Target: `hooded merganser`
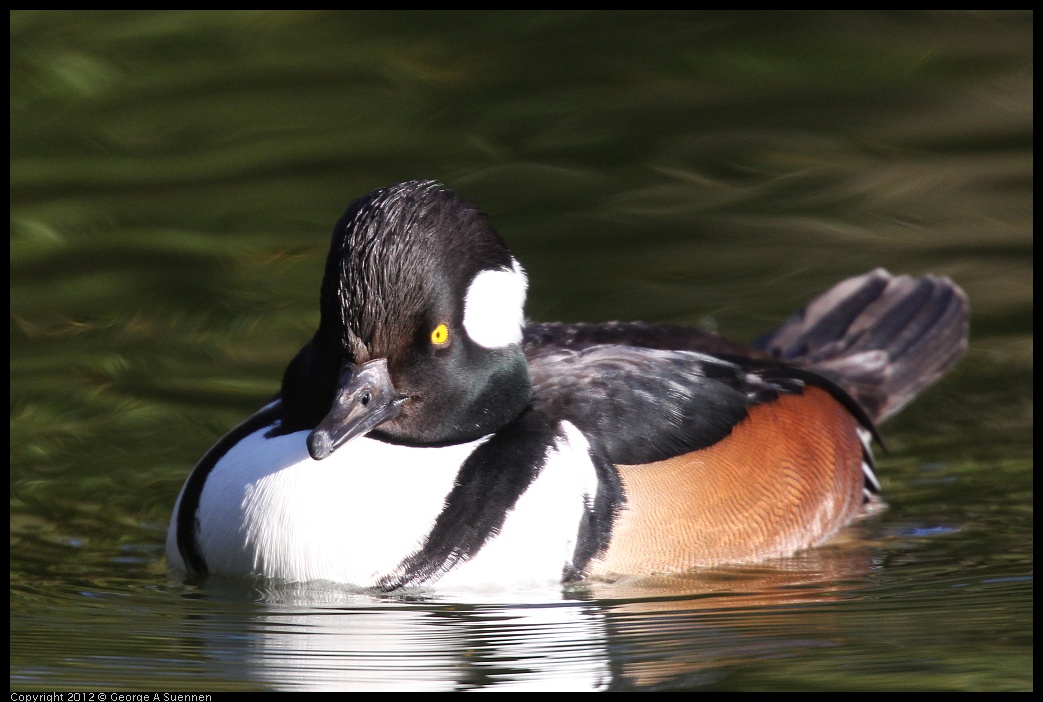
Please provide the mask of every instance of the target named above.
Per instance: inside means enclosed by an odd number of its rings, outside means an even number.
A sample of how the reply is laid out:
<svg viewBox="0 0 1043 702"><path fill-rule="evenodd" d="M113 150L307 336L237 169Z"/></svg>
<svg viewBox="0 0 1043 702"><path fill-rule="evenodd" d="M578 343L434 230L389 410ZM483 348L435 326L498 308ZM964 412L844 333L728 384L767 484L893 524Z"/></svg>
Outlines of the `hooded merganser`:
<svg viewBox="0 0 1043 702"><path fill-rule="evenodd" d="M893 276L880 269L836 285L751 347L687 327L641 323L527 324L522 316L527 283L524 271L481 211L437 182L411 181L376 191L352 203L335 227L321 287L319 329L285 370L280 395L211 447L188 478L175 508L167 542L168 561L177 569L203 574L255 574L296 581L326 580L386 590L433 584L526 583L666 572L785 556L823 542L880 503L870 448L875 424L893 414L955 364L968 344L968 300L949 278Z"/></svg>

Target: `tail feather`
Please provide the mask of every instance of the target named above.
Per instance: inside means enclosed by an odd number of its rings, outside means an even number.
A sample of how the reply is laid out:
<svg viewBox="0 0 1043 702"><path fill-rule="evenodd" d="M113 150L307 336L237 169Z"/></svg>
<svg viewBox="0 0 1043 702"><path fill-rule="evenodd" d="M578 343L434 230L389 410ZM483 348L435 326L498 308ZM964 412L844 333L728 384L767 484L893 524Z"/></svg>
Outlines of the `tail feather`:
<svg viewBox="0 0 1043 702"><path fill-rule="evenodd" d="M843 281L822 294L772 332L755 342L754 346L780 360L807 368L827 378L851 394L876 422L882 422L897 412L954 366L966 350L969 325L969 306L966 294L950 279L929 275L919 278L892 275L883 269L877 269L866 274Z"/></svg>

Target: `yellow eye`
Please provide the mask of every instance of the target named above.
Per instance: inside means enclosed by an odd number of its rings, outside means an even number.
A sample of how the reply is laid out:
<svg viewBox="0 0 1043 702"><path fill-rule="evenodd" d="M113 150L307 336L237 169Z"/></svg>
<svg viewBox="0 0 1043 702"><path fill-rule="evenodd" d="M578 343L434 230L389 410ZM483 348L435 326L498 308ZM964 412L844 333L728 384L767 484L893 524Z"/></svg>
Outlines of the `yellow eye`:
<svg viewBox="0 0 1043 702"><path fill-rule="evenodd" d="M447 343L449 339L449 331L445 323L438 325L432 332L430 337L433 344L441 346Z"/></svg>

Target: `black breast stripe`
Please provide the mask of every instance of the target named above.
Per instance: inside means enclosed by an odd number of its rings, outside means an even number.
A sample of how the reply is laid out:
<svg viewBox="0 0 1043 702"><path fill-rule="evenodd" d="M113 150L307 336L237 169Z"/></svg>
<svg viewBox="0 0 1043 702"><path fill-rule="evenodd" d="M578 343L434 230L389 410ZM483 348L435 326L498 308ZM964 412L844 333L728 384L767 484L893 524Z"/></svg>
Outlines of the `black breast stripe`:
<svg viewBox="0 0 1043 702"><path fill-rule="evenodd" d="M218 461L236 444L251 434L267 426L274 424L281 416L281 404L277 402L254 414L227 434L208 451L196 466L186 482L183 492L177 516L177 544L179 552L188 570L200 574L208 574L208 567L199 547L197 535L199 530L198 511L201 496L207 479Z"/></svg>
<svg viewBox="0 0 1043 702"><path fill-rule="evenodd" d="M379 587L387 592L406 586L419 585L443 575L459 564L477 555L481 548L501 530L511 509L539 475L546 461L547 453L561 436L556 424L537 412L528 411L476 449L463 465L439 515L423 546L401 563L395 571L380 580ZM591 524L591 531L600 535L606 525Z"/></svg>
<svg viewBox="0 0 1043 702"><path fill-rule="evenodd" d="M585 504L584 516L579 528L576 547L572 563L566 564L562 574L562 582L572 582L583 578L592 559L607 548L611 540L613 527L616 516L625 502L625 495L619 474L615 467L598 447L592 444L590 450L597 477L598 487L596 494Z"/></svg>

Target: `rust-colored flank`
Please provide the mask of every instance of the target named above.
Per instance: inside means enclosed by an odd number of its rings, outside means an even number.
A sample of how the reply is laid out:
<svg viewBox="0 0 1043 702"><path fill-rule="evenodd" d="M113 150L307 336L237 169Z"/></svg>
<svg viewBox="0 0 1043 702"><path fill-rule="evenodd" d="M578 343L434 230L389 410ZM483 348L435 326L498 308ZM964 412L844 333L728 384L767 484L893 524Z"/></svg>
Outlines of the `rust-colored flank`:
<svg viewBox="0 0 1043 702"><path fill-rule="evenodd" d="M822 543L864 511L863 447L857 433L856 419L827 392L810 386L800 395L782 395L776 400L751 408L748 417L737 425L728 437L708 448L655 463L618 466L628 501L617 518L613 539L607 552L593 564L593 574L675 572L695 566L762 561Z"/></svg>

